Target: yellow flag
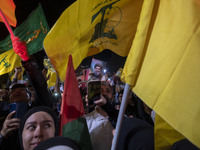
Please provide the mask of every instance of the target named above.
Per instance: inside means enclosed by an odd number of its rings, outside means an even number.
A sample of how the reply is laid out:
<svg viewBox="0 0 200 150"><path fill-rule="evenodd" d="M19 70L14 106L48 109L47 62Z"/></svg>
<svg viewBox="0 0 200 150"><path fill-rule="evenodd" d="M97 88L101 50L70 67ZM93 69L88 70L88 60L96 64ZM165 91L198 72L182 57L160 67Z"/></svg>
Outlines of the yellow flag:
<svg viewBox="0 0 200 150"><path fill-rule="evenodd" d="M14 0L1 0L0 3L0 8L4 14L9 24L15 27L16 27L17 21L15 15L15 7L16 7L13 1ZM3 20L0 16L0 21L3 22Z"/></svg>
<svg viewBox="0 0 200 150"><path fill-rule="evenodd" d="M85 57L93 55L102 51L102 50L109 49L122 56L127 56L128 53L132 44L140 14L143 0L89 0L76 0L70 7L66 9L52 28L46 37L44 41L44 47L49 59L50 59L52 64L57 71L61 80L63 81L65 80L66 70L68 62L69 55L72 55L73 59L74 68L77 68L78 66Z"/></svg>
<svg viewBox="0 0 200 150"><path fill-rule="evenodd" d="M12 69L18 66L21 66L21 58L15 53L13 49L10 50L5 52L0 55L0 75L7 73L11 71L12 71Z"/></svg>
<svg viewBox="0 0 200 150"><path fill-rule="evenodd" d="M47 70L47 75L46 76L50 78L47 80L48 88L53 87L51 86L55 86L57 77L57 75L54 68L53 67L50 61L50 60L45 58L43 62L44 66Z"/></svg>
<svg viewBox="0 0 200 150"><path fill-rule="evenodd" d="M158 115L156 114L155 118L154 135L155 150L171 150L171 146L177 141L179 141L183 139L185 139L185 137L181 134L175 130L164 120Z"/></svg>
<svg viewBox="0 0 200 150"><path fill-rule="evenodd" d="M157 16L152 20L151 18L150 26L146 26L149 28L143 28L142 22L139 22L138 30L124 68L123 71L123 77L126 82L127 83L133 86L133 91L149 106L172 127L179 132L197 146L200 147L199 139L200 139L199 129L200 123L199 112L200 100L199 102L200 92L199 93L200 85L200 68L199 70L200 62L200 53L199 49L200 45L200 8L194 0L159 0L161 1L156 0L154 7L154 11L150 14ZM144 34L140 34L145 30L149 30Z"/></svg>
<svg viewBox="0 0 200 150"><path fill-rule="evenodd" d="M51 86L55 86L57 77L56 72L52 72L48 70L47 75L47 76L50 75L49 81L48 79L47 82L48 88L53 87Z"/></svg>

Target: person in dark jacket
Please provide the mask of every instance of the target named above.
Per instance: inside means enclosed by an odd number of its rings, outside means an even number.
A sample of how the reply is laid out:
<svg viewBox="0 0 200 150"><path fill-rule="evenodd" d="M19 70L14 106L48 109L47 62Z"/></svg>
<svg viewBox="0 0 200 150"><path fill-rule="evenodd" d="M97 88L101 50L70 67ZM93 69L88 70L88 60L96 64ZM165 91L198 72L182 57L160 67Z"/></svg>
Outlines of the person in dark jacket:
<svg viewBox="0 0 200 150"><path fill-rule="evenodd" d="M30 81L35 92L35 99L34 106L46 106L50 108L53 108L53 99L50 92L49 92L47 84L45 79L40 69L33 56L29 56L28 52L27 51L26 43L22 41L17 37L15 36L11 36L12 43L13 45L13 49L17 55L18 54L21 57L22 61L21 60L22 65L25 69L29 80ZM0 145L0 149L4 149L1 147L3 147L6 149L11 149L13 148L9 148L9 146L14 147L13 149L16 149L17 149L18 145L17 130L16 130L12 132L10 136L8 135L5 136L7 137L2 137L1 135L2 142ZM17 142L16 146L15 147L15 142ZM3 121L6 122L6 121L7 120ZM5 146L6 144L7 146L7 147Z"/></svg>
<svg viewBox="0 0 200 150"><path fill-rule="evenodd" d="M119 135L119 139L117 145L117 150L154 150L154 128L150 124L143 120L136 118L127 118L123 120L122 126Z"/></svg>
<svg viewBox="0 0 200 150"><path fill-rule="evenodd" d="M199 148L194 145L187 139L183 139L181 140L180 140L176 142L172 145L171 150L199 150Z"/></svg>
<svg viewBox="0 0 200 150"><path fill-rule="evenodd" d="M25 43L15 36L11 36L11 38L13 45L13 50L20 56L22 60L21 62L23 67L24 67L29 80L32 85L35 92L35 105L40 105L47 106L51 108L53 107L53 101L51 95L51 93L49 92L47 84L45 79L43 75L41 70L40 70L38 65L35 60L33 56L29 56L29 55L27 51L26 43Z"/></svg>

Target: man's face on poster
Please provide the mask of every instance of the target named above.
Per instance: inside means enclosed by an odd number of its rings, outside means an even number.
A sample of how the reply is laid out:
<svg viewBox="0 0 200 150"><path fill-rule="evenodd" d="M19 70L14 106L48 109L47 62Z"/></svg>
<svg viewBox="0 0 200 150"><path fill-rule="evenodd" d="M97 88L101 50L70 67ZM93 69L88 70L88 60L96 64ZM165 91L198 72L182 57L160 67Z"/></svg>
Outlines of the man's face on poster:
<svg viewBox="0 0 200 150"><path fill-rule="evenodd" d="M101 73L101 67L97 66L94 68L94 72L95 76L99 76Z"/></svg>

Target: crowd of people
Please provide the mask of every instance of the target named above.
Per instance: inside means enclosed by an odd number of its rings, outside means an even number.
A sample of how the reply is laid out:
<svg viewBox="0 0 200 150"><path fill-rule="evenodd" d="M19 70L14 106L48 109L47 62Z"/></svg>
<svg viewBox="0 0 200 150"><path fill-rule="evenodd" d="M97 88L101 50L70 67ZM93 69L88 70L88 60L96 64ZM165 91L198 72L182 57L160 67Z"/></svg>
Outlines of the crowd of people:
<svg viewBox="0 0 200 150"><path fill-rule="evenodd" d="M47 78L45 72L41 71L34 58L28 55L26 48L26 44L16 37L11 37L14 51L22 58L22 65L26 72L27 78L29 79L22 83L18 82L19 73L23 71L21 67L16 67L13 80L5 88L1 87L0 92L0 150L16 150L21 149L28 150L49 148L50 146L61 145L65 147L69 147L76 150L81 149L80 145L69 138L64 138L58 137L59 127L59 118L60 106L62 102L62 92L60 89L61 83L58 75L55 86L50 90L47 85ZM103 68L102 64L97 64L93 67L95 72L91 73L87 81L83 81L79 80L79 87L85 111L85 115L92 144L94 150L110 150L111 148L122 98L125 84L121 81L119 76L114 75L108 78L108 76L103 76L102 72ZM119 137L118 150L133 149L140 150L138 149L150 150L154 150L154 122L155 112L144 103L140 98L136 96L134 92L130 90L128 97L126 110L124 114L124 122ZM88 99L87 84L90 81L100 81L101 85L99 98L90 103ZM186 140L187 144L193 146L193 150L197 148ZM59 96L55 96L56 93Z"/></svg>

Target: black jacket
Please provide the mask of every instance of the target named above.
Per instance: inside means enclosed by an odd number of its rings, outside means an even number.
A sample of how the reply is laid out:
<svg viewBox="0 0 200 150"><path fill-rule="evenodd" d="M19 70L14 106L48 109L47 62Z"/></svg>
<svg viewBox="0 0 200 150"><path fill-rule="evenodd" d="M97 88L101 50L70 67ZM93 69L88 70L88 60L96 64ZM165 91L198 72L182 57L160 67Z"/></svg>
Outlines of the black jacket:
<svg viewBox="0 0 200 150"><path fill-rule="evenodd" d="M51 94L48 89L47 83L42 73L42 72L33 57L32 57L27 61L22 61L22 64L26 71L26 73L34 89L36 96L35 105L46 106L50 107L51 109L53 106L53 98Z"/></svg>

